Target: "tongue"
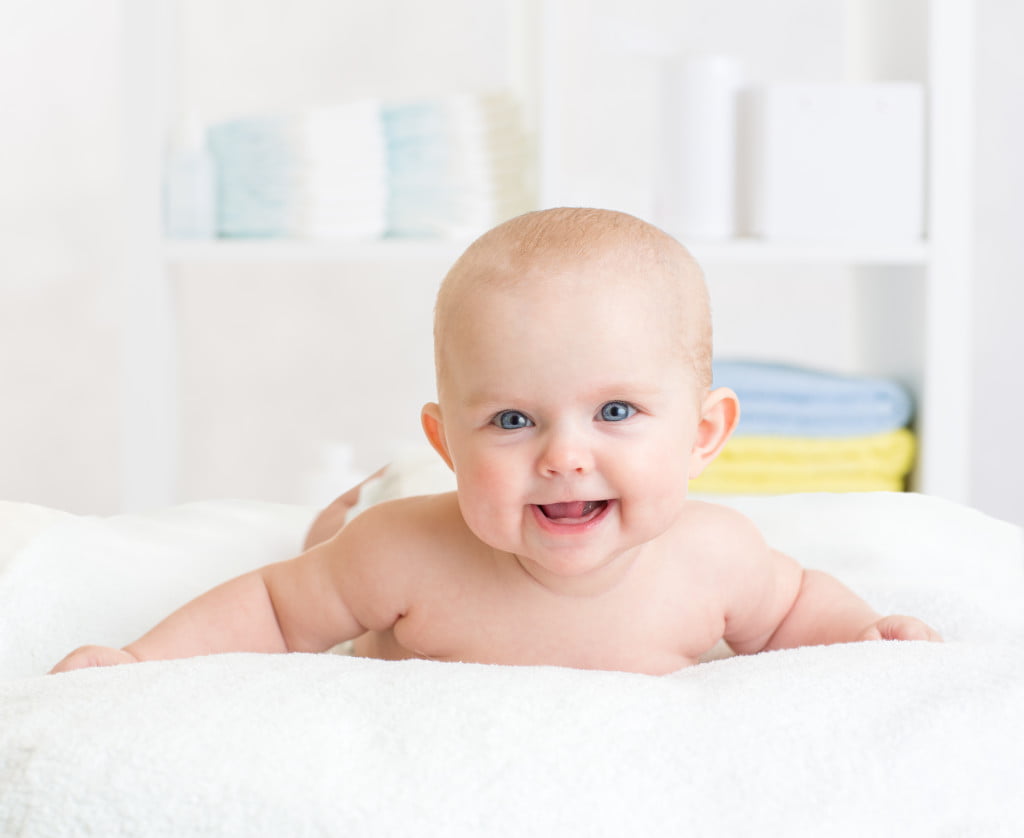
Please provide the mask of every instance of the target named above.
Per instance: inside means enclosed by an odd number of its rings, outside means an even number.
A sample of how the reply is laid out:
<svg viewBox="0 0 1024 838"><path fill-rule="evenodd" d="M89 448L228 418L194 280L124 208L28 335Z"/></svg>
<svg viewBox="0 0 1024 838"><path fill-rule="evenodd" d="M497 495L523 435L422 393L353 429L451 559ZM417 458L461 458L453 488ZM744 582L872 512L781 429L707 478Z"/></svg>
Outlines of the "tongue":
<svg viewBox="0 0 1024 838"><path fill-rule="evenodd" d="M584 517L596 508L598 502L592 501L574 501L570 502L548 504L541 507L544 513L548 518L555 519L576 519Z"/></svg>

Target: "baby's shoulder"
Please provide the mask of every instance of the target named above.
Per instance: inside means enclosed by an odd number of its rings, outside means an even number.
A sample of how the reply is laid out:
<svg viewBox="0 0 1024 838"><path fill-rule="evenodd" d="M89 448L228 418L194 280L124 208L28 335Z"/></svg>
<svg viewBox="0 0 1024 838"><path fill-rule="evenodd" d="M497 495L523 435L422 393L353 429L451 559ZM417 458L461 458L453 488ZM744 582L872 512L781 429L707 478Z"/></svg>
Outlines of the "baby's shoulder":
<svg viewBox="0 0 1024 838"><path fill-rule="evenodd" d="M461 554L460 516L456 500L444 494L388 500L369 507L343 526L329 541L314 548L309 554L314 562L320 562L361 625L372 628L392 626L399 617L431 596L431 592L450 589L450 582L459 575L455 557Z"/></svg>
<svg viewBox="0 0 1024 838"><path fill-rule="evenodd" d="M455 493L439 494L417 496L388 500L367 508L344 526L332 540L334 549L352 560L371 563L378 567L412 562L421 565L437 558L454 555L472 548L475 538L464 523Z"/></svg>
<svg viewBox="0 0 1024 838"><path fill-rule="evenodd" d="M689 500L673 532L673 537L690 550L698 550L704 556L735 560L762 554L767 548L763 535L753 521L734 508L721 504L695 500Z"/></svg>
<svg viewBox="0 0 1024 838"><path fill-rule="evenodd" d="M409 539L417 540L430 537L441 538L459 535L465 527L454 492L406 497L383 501L365 509L342 528L338 535L386 541Z"/></svg>
<svg viewBox="0 0 1024 838"><path fill-rule="evenodd" d="M726 530L730 532L737 530L741 533L757 532L757 527L750 519L738 510L728 505L706 501L690 499L686 503L680 520L687 529L706 531Z"/></svg>

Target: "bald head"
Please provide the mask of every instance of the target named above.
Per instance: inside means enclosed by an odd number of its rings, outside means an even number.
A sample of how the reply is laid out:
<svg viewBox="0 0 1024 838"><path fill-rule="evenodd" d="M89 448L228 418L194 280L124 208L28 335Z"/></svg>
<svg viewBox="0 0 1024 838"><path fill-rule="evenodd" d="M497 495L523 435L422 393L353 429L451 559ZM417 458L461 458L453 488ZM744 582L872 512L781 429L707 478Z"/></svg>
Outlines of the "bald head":
<svg viewBox="0 0 1024 838"><path fill-rule="evenodd" d="M509 220L476 239L448 272L439 290L435 311L435 354L439 391L443 385L450 334L467 315L474 300L496 291L524 293L601 293L602 289L627 290L630 295L647 296L673 343L693 367L697 384L705 389L711 386L711 325L708 299L701 269L688 251L676 240L654 226L626 213L595 209L561 208L529 213ZM637 323L637 329L651 329L654 323Z"/></svg>

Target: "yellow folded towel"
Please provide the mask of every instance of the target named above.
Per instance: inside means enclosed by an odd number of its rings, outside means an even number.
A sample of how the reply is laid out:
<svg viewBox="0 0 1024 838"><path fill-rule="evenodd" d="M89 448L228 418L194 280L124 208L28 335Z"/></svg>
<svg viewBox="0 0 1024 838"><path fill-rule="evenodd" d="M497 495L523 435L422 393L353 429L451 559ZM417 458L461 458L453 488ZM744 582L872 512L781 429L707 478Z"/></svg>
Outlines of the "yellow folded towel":
<svg viewBox="0 0 1024 838"><path fill-rule="evenodd" d="M696 493L764 494L799 492L901 491L913 463L916 445L914 436L907 428L866 436L839 438L817 438L770 436L737 436L729 441L719 456L702 475L690 483L690 491Z"/></svg>

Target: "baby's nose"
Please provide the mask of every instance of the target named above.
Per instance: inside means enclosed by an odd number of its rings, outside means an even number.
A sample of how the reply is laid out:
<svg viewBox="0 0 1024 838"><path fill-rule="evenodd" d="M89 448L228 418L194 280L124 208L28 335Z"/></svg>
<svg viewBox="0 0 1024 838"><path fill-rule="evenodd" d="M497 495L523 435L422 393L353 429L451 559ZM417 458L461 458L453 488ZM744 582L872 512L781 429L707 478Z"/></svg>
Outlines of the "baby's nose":
<svg viewBox="0 0 1024 838"><path fill-rule="evenodd" d="M593 467L593 452L581 433L565 428L550 430L546 436L545 443L538 465L540 473L545 477L588 473Z"/></svg>

